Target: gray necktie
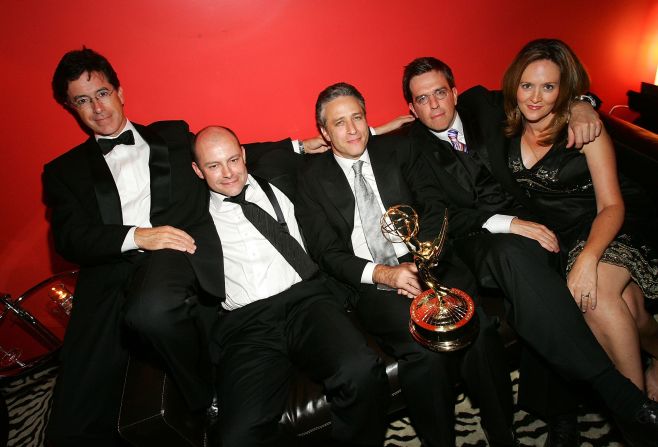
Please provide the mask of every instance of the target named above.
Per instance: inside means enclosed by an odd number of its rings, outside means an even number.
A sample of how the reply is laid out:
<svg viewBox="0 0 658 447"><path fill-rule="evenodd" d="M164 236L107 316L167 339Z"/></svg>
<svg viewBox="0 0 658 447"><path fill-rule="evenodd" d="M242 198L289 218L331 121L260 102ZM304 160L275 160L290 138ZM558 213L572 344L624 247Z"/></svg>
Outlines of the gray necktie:
<svg viewBox="0 0 658 447"><path fill-rule="evenodd" d="M380 208L373 191L362 174L362 169L363 161L359 160L351 166L355 173L354 184L354 191L359 214L368 247L375 263L393 266L398 265L398 261L392 243L385 239L381 231L380 220L382 214Z"/></svg>

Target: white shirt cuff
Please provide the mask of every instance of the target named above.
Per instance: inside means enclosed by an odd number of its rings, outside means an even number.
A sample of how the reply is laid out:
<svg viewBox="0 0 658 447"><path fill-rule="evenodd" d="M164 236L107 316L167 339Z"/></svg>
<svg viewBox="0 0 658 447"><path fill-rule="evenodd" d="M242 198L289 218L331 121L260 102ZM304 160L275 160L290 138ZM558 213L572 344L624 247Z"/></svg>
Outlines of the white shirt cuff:
<svg viewBox="0 0 658 447"><path fill-rule="evenodd" d="M481 227L485 229L492 233L510 233L510 228L512 220L517 216L512 216L496 214L490 217Z"/></svg>
<svg viewBox="0 0 658 447"><path fill-rule="evenodd" d="M373 135L377 135L376 129L373 127L369 127L370 131L371 134Z"/></svg>
<svg viewBox="0 0 658 447"><path fill-rule="evenodd" d="M292 144L294 152L298 154L302 153L300 151L299 144L299 140L292 140Z"/></svg>
<svg viewBox="0 0 658 447"><path fill-rule="evenodd" d="M376 264L372 262L369 262L365 267L362 274L361 281L362 284L374 284L373 278L372 278L374 270L376 266Z"/></svg>
<svg viewBox="0 0 658 447"><path fill-rule="evenodd" d="M121 252L124 253L131 250L135 250L139 248L136 244L134 240L134 234L137 227L131 227L126 235L126 236L121 247Z"/></svg>

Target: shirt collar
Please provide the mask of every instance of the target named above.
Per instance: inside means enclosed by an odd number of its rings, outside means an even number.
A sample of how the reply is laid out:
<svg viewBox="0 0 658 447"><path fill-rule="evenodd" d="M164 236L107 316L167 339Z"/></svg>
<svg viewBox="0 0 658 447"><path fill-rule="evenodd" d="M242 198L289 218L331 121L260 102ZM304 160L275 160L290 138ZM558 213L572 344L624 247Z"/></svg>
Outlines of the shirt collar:
<svg viewBox="0 0 658 447"><path fill-rule="evenodd" d="M334 152L334 157L336 161L346 176L349 178L353 175L353 171L352 166L359 160L363 160L365 164L370 164L370 160L369 155L367 148L365 150L358 159L350 159L338 156Z"/></svg>
<svg viewBox="0 0 658 447"><path fill-rule="evenodd" d="M121 131L114 137L110 137L102 135L94 134L94 138L98 141L98 139L103 138L111 139L116 138L121 135L121 134L127 130L132 130L134 136L138 134L132 123L128 120L126 120L126 123Z"/></svg>
<svg viewBox="0 0 658 447"><path fill-rule="evenodd" d="M444 141L450 142L449 138L447 133L449 129L455 129L459 132L458 136L458 140L462 143L466 144L463 128L463 124L459 115L456 111L455 113L455 119L450 127L441 132L437 132L430 129L429 128L430 132L440 139Z"/></svg>
<svg viewBox="0 0 658 447"><path fill-rule="evenodd" d="M211 190L210 193L210 204L214 209L219 210L226 198L230 197L225 195ZM245 200L250 201L249 199L255 194L254 188L258 188L257 184L249 173L246 181L244 185L253 185L249 188L248 188L245 194Z"/></svg>

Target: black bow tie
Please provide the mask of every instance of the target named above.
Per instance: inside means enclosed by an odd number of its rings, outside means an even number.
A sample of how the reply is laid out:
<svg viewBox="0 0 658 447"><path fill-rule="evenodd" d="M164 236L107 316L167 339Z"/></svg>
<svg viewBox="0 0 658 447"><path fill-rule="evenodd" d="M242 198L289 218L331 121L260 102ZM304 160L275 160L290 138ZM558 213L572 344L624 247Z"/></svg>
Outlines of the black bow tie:
<svg viewBox="0 0 658 447"><path fill-rule="evenodd" d="M122 144L127 145L134 145L135 143L133 134L131 130L127 130L115 138L99 138L97 141L104 156L113 150L114 146Z"/></svg>

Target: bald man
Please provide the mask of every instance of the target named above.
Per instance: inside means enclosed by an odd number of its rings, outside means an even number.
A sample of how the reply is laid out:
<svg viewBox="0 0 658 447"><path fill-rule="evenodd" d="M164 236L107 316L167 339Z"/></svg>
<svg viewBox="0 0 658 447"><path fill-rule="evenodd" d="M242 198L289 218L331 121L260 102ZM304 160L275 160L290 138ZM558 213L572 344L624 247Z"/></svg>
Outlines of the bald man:
<svg viewBox="0 0 658 447"><path fill-rule="evenodd" d="M209 127L199 132L195 140L192 166L197 176L206 182L210 190L208 220L189 230L197 245L196 253L188 255L171 250L164 251L154 258L157 267L171 266L165 283L158 293L158 302L166 301L177 307L190 294L210 295L222 301L220 315L210 334L212 357L217 364L216 387L220 409L219 434L222 446L291 445L277 424L285 408L294 368L299 368L324 387L330 406L332 418L332 437L339 442L362 445L382 445L385 432L388 384L383 364L343 312L346 296L341 287L319 271L304 249L292 202L274 185L247 173L245 151L232 131L221 127ZM155 309L154 303L145 303L144 309Z"/></svg>

